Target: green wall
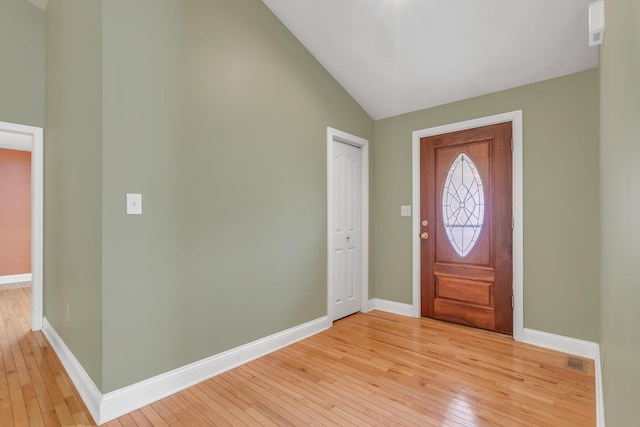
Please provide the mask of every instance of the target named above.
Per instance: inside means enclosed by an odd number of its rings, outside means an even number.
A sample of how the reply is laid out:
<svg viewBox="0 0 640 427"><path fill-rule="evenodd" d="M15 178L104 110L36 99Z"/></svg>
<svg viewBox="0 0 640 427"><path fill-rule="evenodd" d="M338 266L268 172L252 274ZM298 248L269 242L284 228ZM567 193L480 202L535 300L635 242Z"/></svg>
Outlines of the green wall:
<svg viewBox="0 0 640 427"><path fill-rule="evenodd" d="M1 0L0 5L0 56L1 60L0 73L0 121L42 127L44 126L44 101L45 69L44 65L45 51L44 24L45 16L44 12L26 0Z"/></svg>
<svg viewBox="0 0 640 427"><path fill-rule="evenodd" d="M637 0L605 1L606 30L600 58L601 111L601 172L602 216L601 221L602 243L602 347L605 410L608 426L629 426L638 424L638 405L640 393L640 310L638 306L640 298L640 170L640 5Z"/></svg>
<svg viewBox="0 0 640 427"><path fill-rule="evenodd" d="M44 314L99 388L102 382L101 273L102 242L101 223L102 214L101 45L101 14L99 1L75 0L49 0L46 16L46 125L44 139Z"/></svg>
<svg viewBox="0 0 640 427"><path fill-rule="evenodd" d="M374 122L269 11L260 0L111 0L103 2L103 132L102 281L104 370L103 392L108 392L186 364L326 315L326 126L330 126L371 140ZM125 216L126 192L143 193L143 216Z"/></svg>
<svg viewBox="0 0 640 427"><path fill-rule="evenodd" d="M524 327L597 342L599 338L599 247L598 100L598 71L594 69L584 72L374 122L375 143L372 157L371 246L371 285L375 297L410 304L412 300L412 234L411 218L399 216L399 206L412 203L411 141L412 131L517 110L523 110L524 154Z"/></svg>

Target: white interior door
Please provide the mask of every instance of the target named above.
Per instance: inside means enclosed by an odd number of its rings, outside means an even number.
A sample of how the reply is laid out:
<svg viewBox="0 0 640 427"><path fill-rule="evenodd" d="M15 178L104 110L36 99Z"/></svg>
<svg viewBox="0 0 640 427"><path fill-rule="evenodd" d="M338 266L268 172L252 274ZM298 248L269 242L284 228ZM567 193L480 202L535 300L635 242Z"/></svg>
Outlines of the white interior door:
<svg viewBox="0 0 640 427"><path fill-rule="evenodd" d="M361 310L360 303L361 274L360 270L361 246L361 157L360 148L333 140L333 230L332 249L333 275L332 279L333 289L333 321Z"/></svg>

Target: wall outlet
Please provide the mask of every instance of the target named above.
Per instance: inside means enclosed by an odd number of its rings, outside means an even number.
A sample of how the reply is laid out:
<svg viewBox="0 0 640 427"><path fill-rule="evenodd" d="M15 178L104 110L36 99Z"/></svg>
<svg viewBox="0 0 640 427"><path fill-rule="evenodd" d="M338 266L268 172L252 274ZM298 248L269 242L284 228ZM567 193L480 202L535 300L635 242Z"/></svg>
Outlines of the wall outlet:
<svg viewBox="0 0 640 427"><path fill-rule="evenodd" d="M409 205L402 205L401 208L401 216L408 217L412 216L411 215L411 206Z"/></svg>

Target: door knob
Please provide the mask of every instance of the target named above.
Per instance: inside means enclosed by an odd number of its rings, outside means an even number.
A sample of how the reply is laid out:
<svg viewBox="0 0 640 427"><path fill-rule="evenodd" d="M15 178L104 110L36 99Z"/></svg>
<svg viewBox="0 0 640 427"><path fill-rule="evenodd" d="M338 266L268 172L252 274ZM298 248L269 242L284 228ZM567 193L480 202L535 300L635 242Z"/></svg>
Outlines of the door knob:
<svg viewBox="0 0 640 427"><path fill-rule="evenodd" d="M427 240L429 238L429 234L426 232L424 232L420 234L420 236L423 240Z"/></svg>
<svg viewBox="0 0 640 427"><path fill-rule="evenodd" d="M429 222L426 220L422 220L421 224L423 225L421 226L428 226Z"/></svg>

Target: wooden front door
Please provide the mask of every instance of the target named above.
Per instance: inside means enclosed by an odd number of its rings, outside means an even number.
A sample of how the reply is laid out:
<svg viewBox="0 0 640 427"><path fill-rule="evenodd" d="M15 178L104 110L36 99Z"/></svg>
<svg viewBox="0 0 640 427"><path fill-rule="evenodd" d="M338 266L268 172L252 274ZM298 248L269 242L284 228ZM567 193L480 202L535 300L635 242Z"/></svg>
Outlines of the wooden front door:
<svg viewBox="0 0 640 427"><path fill-rule="evenodd" d="M420 139L421 183L421 314L425 316L505 333L512 334L513 313L512 296L512 128L510 122L424 138Z"/></svg>

